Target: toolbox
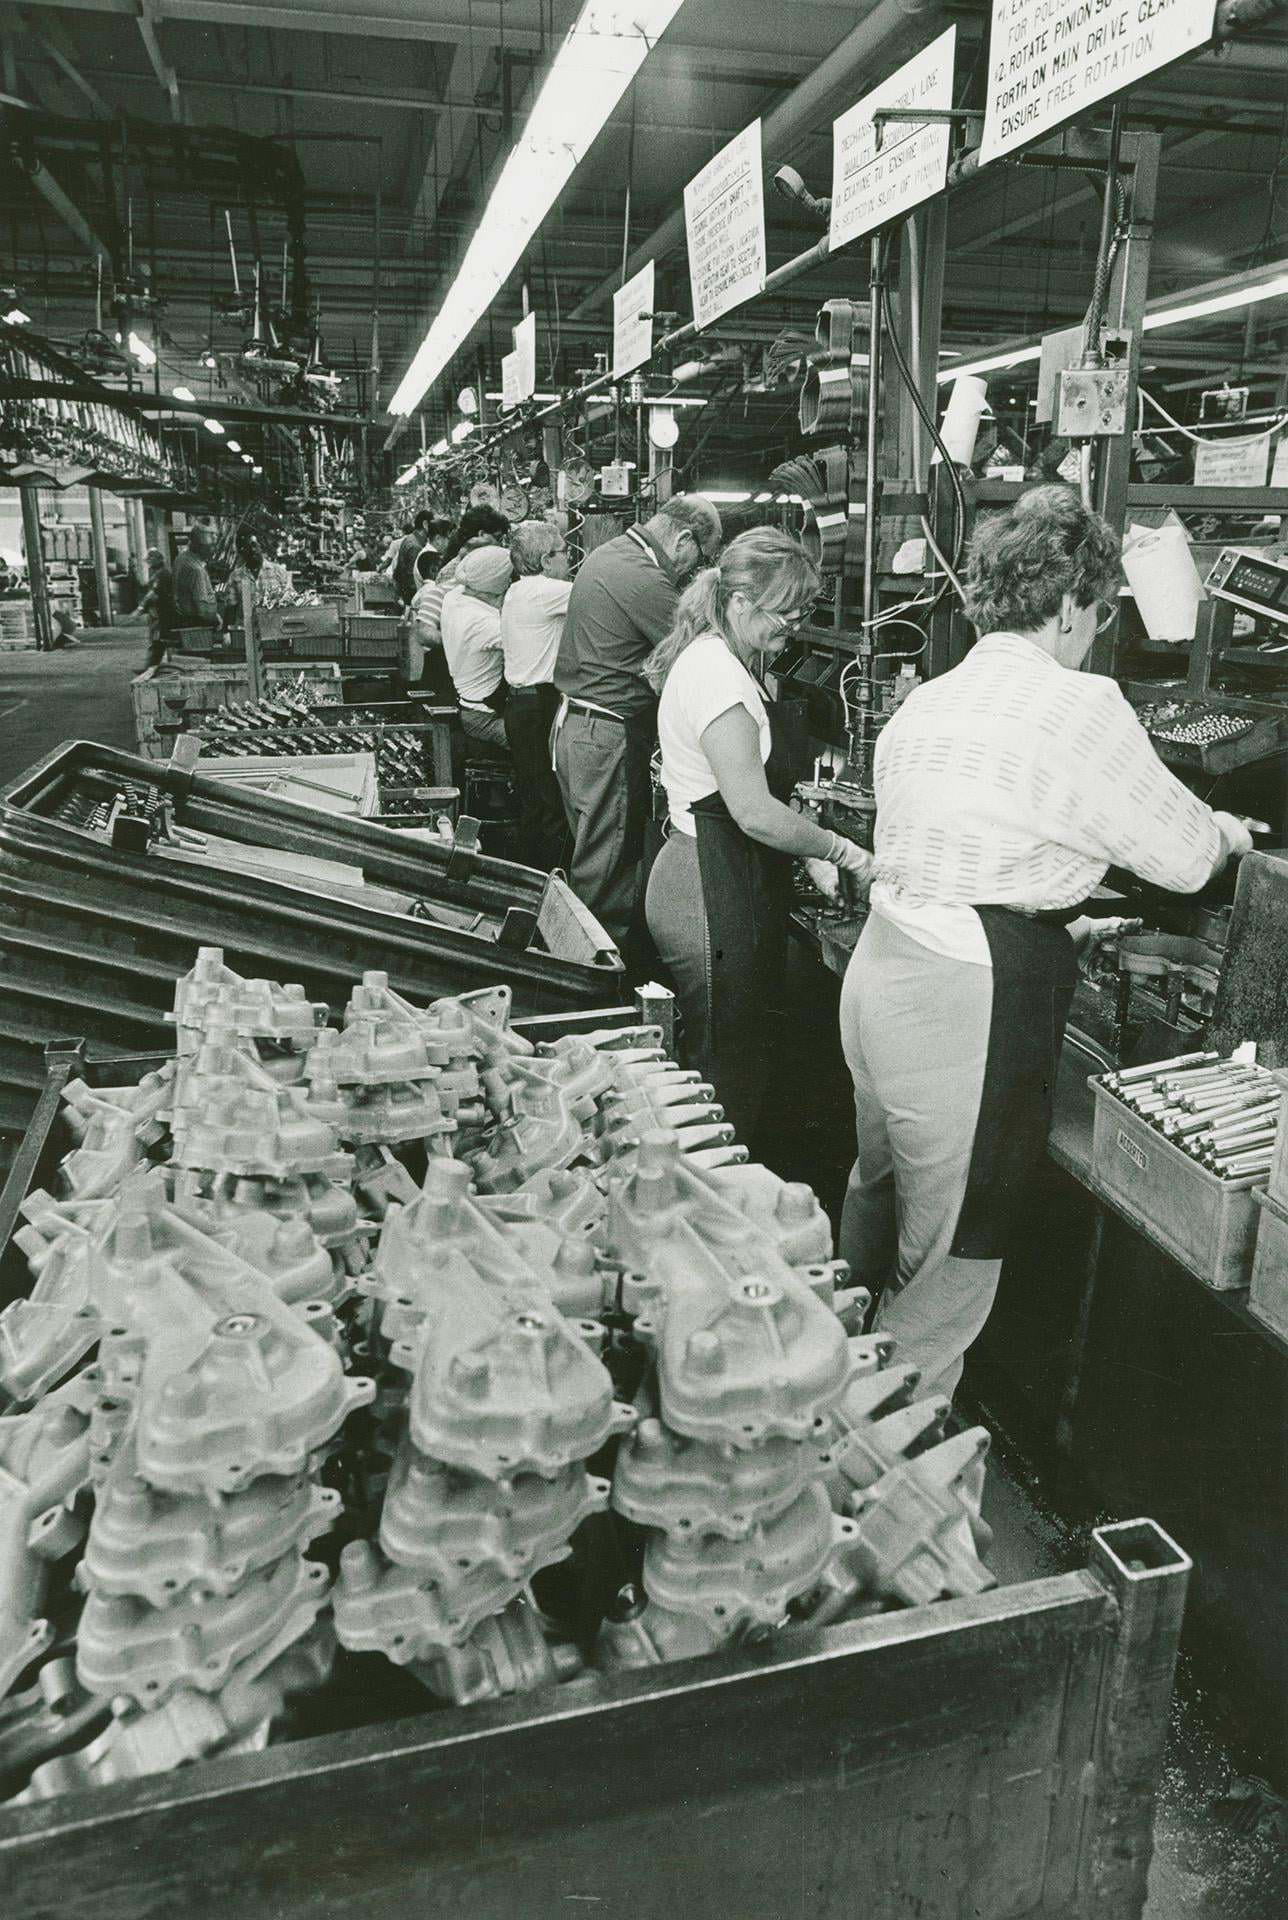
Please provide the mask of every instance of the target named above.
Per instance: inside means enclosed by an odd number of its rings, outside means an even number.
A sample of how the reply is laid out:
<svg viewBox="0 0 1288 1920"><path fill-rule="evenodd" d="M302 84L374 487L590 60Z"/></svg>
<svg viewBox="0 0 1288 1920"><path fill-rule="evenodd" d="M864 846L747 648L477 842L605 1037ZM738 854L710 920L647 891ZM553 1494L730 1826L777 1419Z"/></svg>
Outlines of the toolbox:
<svg viewBox="0 0 1288 1920"><path fill-rule="evenodd" d="M1258 1229L1254 1187L1265 1185L1265 1175L1243 1180L1224 1179L1179 1147L1111 1092L1097 1075L1089 1080L1095 1100L1092 1173L1109 1198L1150 1238L1207 1285L1219 1291L1247 1288Z"/></svg>
<svg viewBox="0 0 1288 1920"><path fill-rule="evenodd" d="M1288 1342L1288 1207L1276 1200L1270 1192L1259 1188L1253 1196L1259 1212L1248 1306L1253 1315L1281 1338Z"/></svg>

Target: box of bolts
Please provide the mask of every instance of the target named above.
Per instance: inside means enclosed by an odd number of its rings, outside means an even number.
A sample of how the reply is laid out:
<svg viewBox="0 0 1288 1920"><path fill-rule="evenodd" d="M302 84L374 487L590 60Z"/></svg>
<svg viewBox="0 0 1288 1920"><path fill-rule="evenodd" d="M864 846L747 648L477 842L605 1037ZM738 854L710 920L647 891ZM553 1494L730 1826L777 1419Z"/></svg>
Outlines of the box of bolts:
<svg viewBox="0 0 1288 1920"><path fill-rule="evenodd" d="M1093 1172L1101 1187L1155 1240L1198 1277L1217 1290L1247 1287L1258 1226L1252 1188L1266 1186L1274 1157L1284 1097L1284 1079L1249 1060L1196 1051L1151 1065L1120 1070L1090 1080L1095 1098Z"/></svg>

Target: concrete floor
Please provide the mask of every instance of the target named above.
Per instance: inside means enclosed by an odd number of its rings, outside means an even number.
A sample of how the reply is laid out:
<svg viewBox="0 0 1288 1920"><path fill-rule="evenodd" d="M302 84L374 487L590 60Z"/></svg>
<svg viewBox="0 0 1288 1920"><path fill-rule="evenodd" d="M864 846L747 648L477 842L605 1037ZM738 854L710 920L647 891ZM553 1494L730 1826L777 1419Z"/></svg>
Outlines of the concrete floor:
<svg viewBox="0 0 1288 1920"><path fill-rule="evenodd" d="M1181 1667L1156 1822L1156 1848L1145 1920L1282 1920L1288 1913L1284 1804L1263 1796L1212 1722L1199 1680ZM0 786L67 739L82 738L134 750L130 681L145 661L146 633L139 628L86 634L80 646L55 653L0 652ZM994 1564L1003 1583L1027 1580L1083 1564L1083 1542L1048 1509L1026 1463L1003 1443L993 1449L984 1513L995 1533ZM828 1176L816 1179L826 1203L834 1204L838 1156L834 1119L811 1071L809 1095L802 1109L800 1177L807 1178L827 1135ZM780 1120L792 1125L790 1089Z"/></svg>

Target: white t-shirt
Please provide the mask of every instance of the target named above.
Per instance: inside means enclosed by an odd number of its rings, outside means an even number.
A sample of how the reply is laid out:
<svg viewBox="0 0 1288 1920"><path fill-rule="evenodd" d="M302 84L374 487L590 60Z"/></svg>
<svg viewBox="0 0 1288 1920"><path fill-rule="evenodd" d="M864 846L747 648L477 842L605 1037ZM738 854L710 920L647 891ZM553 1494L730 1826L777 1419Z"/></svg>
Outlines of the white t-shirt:
<svg viewBox="0 0 1288 1920"><path fill-rule="evenodd" d="M452 587L444 598L441 616L442 641L449 670L461 704L482 706L501 683L503 675L499 608L476 598L461 587Z"/></svg>
<svg viewBox="0 0 1288 1920"><path fill-rule="evenodd" d="M691 836L697 833L691 810L693 803L718 791L718 782L700 742L702 734L711 723L735 706L743 706L757 724L762 762L768 761L771 749L770 729L763 697L757 682L719 634L709 632L692 641L677 658L666 679L659 704L658 723L663 779L673 828Z"/></svg>
<svg viewBox="0 0 1288 1920"><path fill-rule="evenodd" d="M573 582L540 575L522 575L508 590L501 610L501 633L506 683L515 688L551 683Z"/></svg>

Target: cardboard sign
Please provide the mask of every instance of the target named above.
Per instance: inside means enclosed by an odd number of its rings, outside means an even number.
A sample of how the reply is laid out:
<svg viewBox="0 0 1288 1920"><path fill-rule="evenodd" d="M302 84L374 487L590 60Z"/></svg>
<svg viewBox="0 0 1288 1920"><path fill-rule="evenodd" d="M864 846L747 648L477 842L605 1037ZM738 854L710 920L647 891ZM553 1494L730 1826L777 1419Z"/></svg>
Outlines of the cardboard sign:
<svg viewBox="0 0 1288 1920"><path fill-rule="evenodd" d="M520 404L520 374L519 355L516 350L502 357L501 366L501 381L502 389L501 408L503 412L511 411Z"/></svg>
<svg viewBox="0 0 1288 1920"><path fill-rule="evenodd" d="M685 188L684 206L694 320L699 331L764 289L766 262L761 125L759 118L724 147Z"/></svg>
<svg viewBox="0 0 1288 1920"><path fill-rule="evenodd" d="M651 260L613 296L613 354L612 371L615 379L623 378L647 362L653 351L653 322L655 278L655 262Z"/></svg>
<svg viewBox="0 0 1288 1920"><path fill-rule="evenodd" d="M518 397L519 402L530 399L536 391L536 313L529 313L511 330L517 365Z"/></svg>
<svg viewBox="0 0 1288 1920"><path fill-rule="evenodd" d="M980 149L980 166L1041 137L1130 84L1204 45L1213 36L1215 0L993 0L985 122Z"/></svg>
<svg viewBox="0 0 1288 1920"><path fill-rule="evenodd" d="M1194 464L1194 482L1195 486L1260 487L1265 486L1270 457L1270 440L1263 434L1252 438L1223 438L1206 441L1195 449Z"/></svg>
<svg viewBox="0 0 1288 1920"><path fill-rule="evenodd" d="M883 125L879 142L873 116L879 108L951 108L956 29L950 28L833 123L833 175L829 249L833 252L912 209L945 187L950 141L950 127L891 121Z"/></svg>

